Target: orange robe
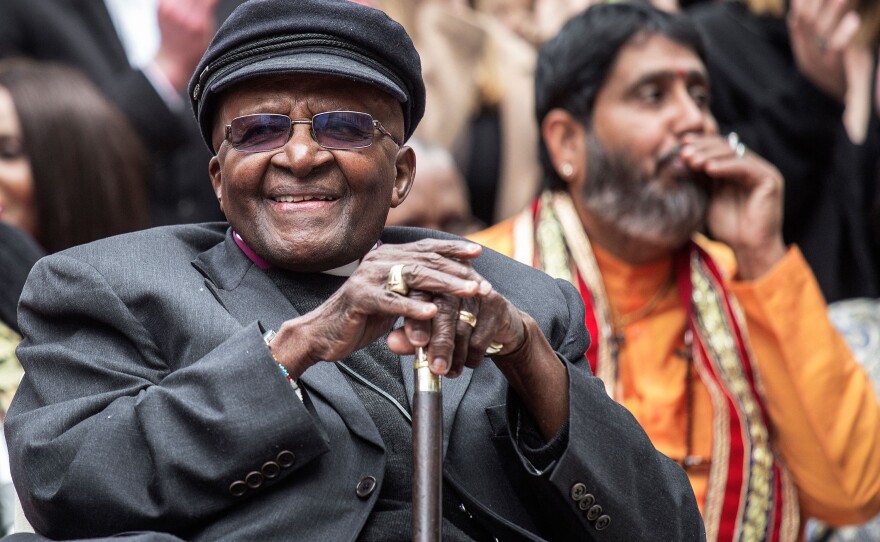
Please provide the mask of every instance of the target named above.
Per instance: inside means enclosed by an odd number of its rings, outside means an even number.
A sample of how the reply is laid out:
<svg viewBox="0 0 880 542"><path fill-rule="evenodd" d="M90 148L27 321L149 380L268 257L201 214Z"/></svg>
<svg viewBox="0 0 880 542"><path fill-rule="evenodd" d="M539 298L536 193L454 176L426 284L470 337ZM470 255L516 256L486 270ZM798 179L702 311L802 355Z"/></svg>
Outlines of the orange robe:
<svg viewBox="0 0 880 542"><path fill-rule="evenodd" d="M797 247L792 247L781 261L761 279L748 282L733 280L737 266L730 248L701 237L696 241L712 255L728 279L726 285L743 309L748 330L748 340L757 363L773 433L773 441L795 481L802 515L814 517L834 525L865 522L880 511L880 406L870 381L827 316L827 306L811 271ZM675 287L669 289L651 312L626 326L619 356L618 397L635 416L660 451L676 460L685 457L688 412L685 399L686 362L677 352L683 351L686 314ZM672 258L638 267L620 261L594 244L593 248L609 301L617 314L625 315L641 308L659 291L671 275ZM692 455L711 457L713 409L708 390L693 372ZM471 236L473 240L509 256L514 256L514 218ZM687 469L700 509L705 510L708 469Z"/></svg>

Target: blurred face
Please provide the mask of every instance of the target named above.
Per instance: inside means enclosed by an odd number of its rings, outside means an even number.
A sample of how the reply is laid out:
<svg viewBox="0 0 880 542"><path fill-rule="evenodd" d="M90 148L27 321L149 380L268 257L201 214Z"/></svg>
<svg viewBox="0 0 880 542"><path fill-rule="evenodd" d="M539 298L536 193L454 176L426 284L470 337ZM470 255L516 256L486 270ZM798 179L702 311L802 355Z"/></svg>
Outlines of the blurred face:
<svg viewBox="0 0 880 542"><path fill-rule="evenodd" d="M460 235L464 235L480 229L471 213L465 182L453 163L431 158L420 153L417 157L417 169L416 178L405 203L391 210L388 215L387 225L420 227L444 231Z"/></svg>
<svg viewBox="0 0 880 542"><path fill-rule="evenodd" d="M597 96L587 139L586 175L578 182L572 183L572 189L588 212L628 236L644 240L665 248L676 248L686 241L703 219L708 199L708 180L692 173L680 156L682 137L688 133L717 134L717 125L709 110L709 86L705 68L697 55L686 47L659 35L637 38L622 49L606 82Z"/></svg>
<svg viewBox="0 0 880 542"><path fill-rule="evenodd" d="M323 148L312 138L309 125L297 124L289 141L280 149L251 153L235 150L224 137L224 127L236 117L261 113L285 114L294 119L310 119L316 114L329 111L356 111L368 113L400 141L404 138L403 113L395 98L371 86L330 76L296 75L247 81L221 95L212 139L218 154L209 163L212 183L222 209L233 228L256 253L278 267L299 271L319 271L343 265L363 256L379 237L389 208L398 205L406 195L414 167L414 157L411 149L398 147L392 139L378 130L374 132L372 145L362 149L332 150Z"/></svg>
<svg viewBox="0 0 880 542"><path fill-rule="evenodd" d="M24 152L21 128L11 95L6 88L0 86L0 220L22 229L36 238L37 232L37 221L33 182L30 161Z"/></svg>

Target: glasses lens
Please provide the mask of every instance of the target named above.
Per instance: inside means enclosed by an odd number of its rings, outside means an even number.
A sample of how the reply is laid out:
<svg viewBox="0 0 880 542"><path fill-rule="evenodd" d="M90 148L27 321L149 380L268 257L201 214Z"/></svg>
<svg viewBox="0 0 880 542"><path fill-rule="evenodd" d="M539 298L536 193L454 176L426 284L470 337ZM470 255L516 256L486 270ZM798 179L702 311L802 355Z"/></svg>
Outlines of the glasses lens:
<svg viewBox="0 0 880 542"><path fill-rule="evenodd" d="M289 138L291 130L291 119L285 115L269 114L258 114L239 117L232 120L230 134L231 145L237 150L248 152L256 152L272 150L284 146Z"/></svg>
<svg viewBox="0 0 880 542"><path fill-rule="evenodd" d="M368 147L372 143L373 135L373 119L369 114L358 112L326 112L314 116L312 120L312 128L316 141L325 148L342 149L348 149Z"/></svg>

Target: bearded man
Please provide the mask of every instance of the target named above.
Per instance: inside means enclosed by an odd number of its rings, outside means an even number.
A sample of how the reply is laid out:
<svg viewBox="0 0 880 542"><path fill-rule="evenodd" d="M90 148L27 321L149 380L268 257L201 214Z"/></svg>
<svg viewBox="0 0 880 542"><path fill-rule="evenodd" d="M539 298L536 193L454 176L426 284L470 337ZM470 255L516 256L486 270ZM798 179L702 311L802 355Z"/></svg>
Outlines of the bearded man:
<svg viewBox="0 0 880 542"><path fill-rule="evenodd" d="M416 155L406 144L423 116L426 96L418 53L403 28L380 11L344 0L254 0L243 3L221 27L195 73L188 92L204 141L215 154L208 166L214 191L228 222L152 229L75 248L41 260L31 273L20 302L21 345L18 352L26 373L5 422L14 483L35 533L17 540L126 539L132 541L406 541L413 535L413 353L426 347L431 372L444 376L442 435L442 539L456 541L513 540L702 540L705 535L693 494L681 469L657 451L633 417L605 394L601 382L590 374L584 355L588 342L580 297L572 286L447 234L412 228L382 228L390 209L404 201L415 177Z"/></svg>
<svg viewBox="0 0 880 542"><path fill-rule="evenodd" d="M870 519L880 508L880 410L871 385L828 320L825 303L814 278L797 247L785 247L781 234L783 180L776 168L741 145L734 134L722 137L709 110L710 90L699 36L689 21L642 5L620 3L596 5L572 19L541 51L536 75L537 117L541 127L545 191L518 216L474 236L477 241L577 285L588 308L585 322L594 340L587 354L594 371L605 381L606 391L634 414L659 449L686 469L702 512L709 540L797 540L803 516L814 516L836 525ZM697 233L705 223L715 242Z"/></svg>

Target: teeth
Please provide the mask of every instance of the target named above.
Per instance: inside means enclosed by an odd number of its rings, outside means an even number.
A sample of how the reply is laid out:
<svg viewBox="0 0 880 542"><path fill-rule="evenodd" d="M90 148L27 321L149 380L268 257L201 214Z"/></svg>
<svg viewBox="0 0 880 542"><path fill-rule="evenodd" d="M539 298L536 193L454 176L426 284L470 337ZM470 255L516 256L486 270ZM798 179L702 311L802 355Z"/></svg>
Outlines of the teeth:
<svg viewBox="0 0 880 542"><path fill-rule="evenodd" d="M280 196L273 199L279 202L292 202L294 203L299 202L316 200L323 201L332 201L332 197L318 196Z"/></svg>

